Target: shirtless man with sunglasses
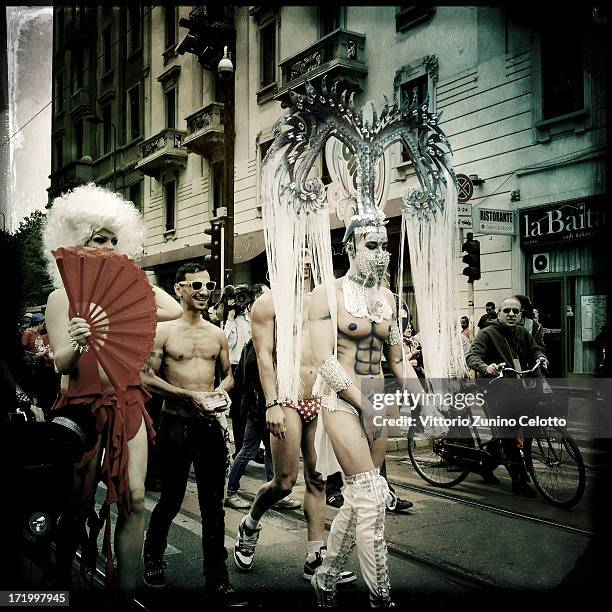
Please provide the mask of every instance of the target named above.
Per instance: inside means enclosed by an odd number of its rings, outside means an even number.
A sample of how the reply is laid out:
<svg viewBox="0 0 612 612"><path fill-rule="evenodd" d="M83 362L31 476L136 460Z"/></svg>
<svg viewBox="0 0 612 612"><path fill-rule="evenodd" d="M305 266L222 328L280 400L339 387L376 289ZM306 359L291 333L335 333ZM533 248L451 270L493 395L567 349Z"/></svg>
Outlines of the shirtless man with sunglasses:
<svg viewBox="0 0 612 612"><path fill-rule="evenodd" d="M214 284L204 266L189 262L178 269L174 289L183 310L182 318L167 324L159 324L154 345L142 374L142 381L148 389L164 398L160 431L160 456L162 479L162 494L150 518L144 548L144 583L151 588L160 588L166 585L163 557L170 525L181 508L192 462L195 473L202 524L203 570L209 602L221 606L244 606L229 582L225 560L228 554L224 544L225 529L223 503L228 460L226 411L230 403L228 392L233 386L226 335L219 328L202 318L202 313L207 311ZM218 359L223 378L215 388L215 367Z"/></svg>

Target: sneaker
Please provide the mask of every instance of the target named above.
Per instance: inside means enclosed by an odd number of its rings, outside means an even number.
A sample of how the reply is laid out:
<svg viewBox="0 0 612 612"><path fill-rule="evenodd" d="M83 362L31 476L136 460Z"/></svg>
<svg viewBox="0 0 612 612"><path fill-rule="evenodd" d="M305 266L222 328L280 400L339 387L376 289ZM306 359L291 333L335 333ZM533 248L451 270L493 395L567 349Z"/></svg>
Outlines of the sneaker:
<svg viewBox="0 0 612 612"><path fill-rule="evenodd" d="M398 497L396 501L395 505L392 509L388 507L387 510L389 512L393 512L400 513L413 507L413 502L408 500L404 500Z"/></svg>
<svg viewBox="0 0 612 612"><path fill-rule="evenodd" d="M315 553L316 557L311 562L306 561L304 565L303 574L303 580L311 581L315 573L321 565L327 550L326 547L322 547L319 552ZM355 573L347 570L341 572L337 584L348 584L354 582L357 578Z"/></svg>
<svg viewBox="0 0 612 612"><path fill-rule="evenodd" d="M145 556L144 561L144 566L143 581L146 586L150 588L164 588L166 585L166 580L164 571L167 566L166 562L149 556Z"/></svg>
<svg viewBox="0 0 612 612"><path fill-rule="evenodd" d="M224 506L239 510L247 509L251 507L251 503L248 502L239 497L236 493L235 495L228 496L224 502Z"/></svg>
<svg viewBox="0 0 612 612"><path fill-rule="evenodd" d="M329 589L329 590L320 588L316 579L316 574L314 574L311 582L314 592L316 607L326 607L333 608L337 607L336 594L336 589Z"/></svg>
<svg viewBox="0 0 612 612"><path fill-rule="evenodd" d="M249 572L252 568L253 559L255 550L261 529L261 524L254 532L250 533L248 529L244 526L246 516L240 521L238 536L234 548L234 559L236 567L240 570Z"/></svg>
<svg viewBox="0 0 612 612"><path fill-rule="evenodd" d="M389 512L395 512L399 513L412 507L413 503L407 500L403 500L397 496L395 492L389 489L388 495L386 499L386 510Z"/></svg>
<svg viewBox="0 0 612 612"><path fill-rule="evenodd" d="M335 494L333 495L329 495L326 500L327 505L337 508L341 508L342 507L344 503L344 499L342 495L340 494Z"/></svg>
<svg viewBox="0 0 612 612"><path fill-rule="evenodd" d="M281 509L296 509L301 507L301 503L289 497L280 500L273 505L274 508Z"/></svg>

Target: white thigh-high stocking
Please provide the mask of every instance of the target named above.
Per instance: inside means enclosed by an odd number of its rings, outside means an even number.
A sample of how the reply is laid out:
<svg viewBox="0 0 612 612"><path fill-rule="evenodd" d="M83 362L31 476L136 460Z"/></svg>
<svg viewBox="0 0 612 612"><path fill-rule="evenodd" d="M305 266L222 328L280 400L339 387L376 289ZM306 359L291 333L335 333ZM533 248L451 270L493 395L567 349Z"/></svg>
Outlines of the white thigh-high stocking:
<svg viewBox="0 0 612 612"><path fill-rule="evenodd" d="M390 602L390 587L388 573L388 554L384 537L385 501L389 493L387 482L377 469L345 477L346 485L343 490L344 504L332 523L327 545L327 554L316 574L317 585L320 589L334 590L340 573L344 568L348 556L356 544L362 574L369 590L372 603L385 604Z"/></svg>
<svg viewBox="0 0 612 612"><path fill-rule="evenodd" d="M315 575L319 588L326 590L335 590L336 584L351 552L355 544L356 538L357 510L351 500L352 491L345 485L342 490L344 503L333 520L327 542L327 551L321 566Z"/></svg>
<svg viewBox="0 0 612 612"><path fill-rule="evenodd" d="M370 602L385 607L391 602L388 569L388 553L384 536L386 504L386 499L389 494L388 485L384 477L380 476L379 469L346 477L347 481L347 487L351 487L354 504L357 509L356 545L361 571L370 592Z"/></svg>

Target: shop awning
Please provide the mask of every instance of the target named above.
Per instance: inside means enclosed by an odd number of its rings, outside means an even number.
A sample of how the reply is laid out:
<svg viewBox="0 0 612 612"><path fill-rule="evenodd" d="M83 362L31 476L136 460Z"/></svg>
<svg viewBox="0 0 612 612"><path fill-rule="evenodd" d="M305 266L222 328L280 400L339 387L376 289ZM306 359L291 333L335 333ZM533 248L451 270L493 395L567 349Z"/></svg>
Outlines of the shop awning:
<svg viewBox="0 0 612 612"><path fill-rule="evenodd" d="M257 256L265 250L265 244L263 230L260 230L252 232L234 236L234 263L243 263Z"/></svg>

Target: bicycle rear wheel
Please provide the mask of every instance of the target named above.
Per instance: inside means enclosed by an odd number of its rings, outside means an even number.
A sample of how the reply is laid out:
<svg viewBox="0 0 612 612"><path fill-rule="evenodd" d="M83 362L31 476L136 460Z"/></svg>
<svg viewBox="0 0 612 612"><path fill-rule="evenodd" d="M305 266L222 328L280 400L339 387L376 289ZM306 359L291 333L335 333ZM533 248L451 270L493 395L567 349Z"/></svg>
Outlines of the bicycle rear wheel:
<svg viewBox="0 0 612 612"><path fill-rule="evenodd" d="M462 482L468 476L469 471L449 464L444 457L443 448L444 439L428 436L423 431L419 431L416 426L412 426L408 433L408 452L410 460L417 474L426 482L437 487L450 488Z"/></svg>
<svg viewBox="0 0 612 612"><path fill-rule="evenodd" d="M564 431L550 427L545 427L526 446L524 450L524 457L526 466L532 477L533 483L538 492L551 504L558 507L569 508L578 503L583 495L586 481L585 466L580 451L572 438L567 436Z"/></svg>

